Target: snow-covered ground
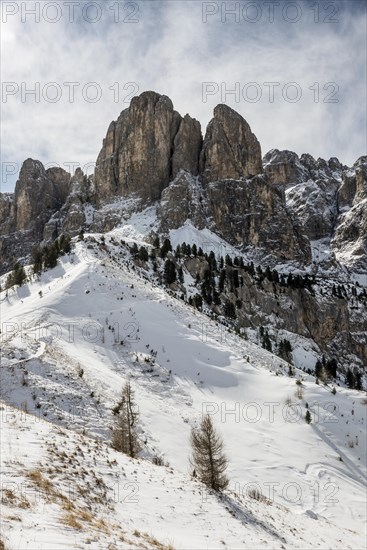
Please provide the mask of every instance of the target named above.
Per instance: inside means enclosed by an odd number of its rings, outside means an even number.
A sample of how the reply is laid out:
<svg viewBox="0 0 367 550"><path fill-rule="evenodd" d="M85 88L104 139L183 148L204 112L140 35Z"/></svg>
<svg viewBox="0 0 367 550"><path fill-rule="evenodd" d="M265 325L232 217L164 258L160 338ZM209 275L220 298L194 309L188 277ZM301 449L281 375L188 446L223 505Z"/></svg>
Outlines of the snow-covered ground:
<svg viewBox="0 0 367 550"><path fill-rule="evenodd" d="M112 255L79 241L72 256L61 258L58 266L22 288L1 293L3 362L1 367L2 427L2 536L9 549L124 548L223 548L338 548L365 549L366 519L366 403L361 392L338 387L334 396L328 386L316 385L314 378L297 369L294 377L288 377L288 365L250 341L243 340L189 306L177 300L130 267L122 249L109 245ZM229 462L229 487L222 499L205 490L189 475L190 430L204 412L210 413L224 440ZM129 377L134 388L141 418L142 459L132 460L110 449L109 445L112 410L124 382ZM139 242L148 231L144 219L139 230L115 230L105 236L107 242L126 238ZM248 496L251 488L258 488L267 499L262 503ZM170 466L154 466L150 459L161 454ZM171 234L172 239L191 241L188 228L181 235ZM312 415L312 425L305 424L306 403Z"/></svg>

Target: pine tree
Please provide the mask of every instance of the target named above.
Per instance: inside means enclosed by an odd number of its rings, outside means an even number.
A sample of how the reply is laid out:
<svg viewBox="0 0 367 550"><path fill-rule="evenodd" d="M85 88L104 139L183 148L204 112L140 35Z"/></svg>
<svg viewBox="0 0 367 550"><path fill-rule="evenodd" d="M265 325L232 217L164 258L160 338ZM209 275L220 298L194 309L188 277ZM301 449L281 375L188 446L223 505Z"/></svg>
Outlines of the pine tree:
<svg viewBox="0 0 367 550"><path fill-rule="evenodd" d="M56 267L57 263L58 256L59 254L56 246L54 244L52 245L44 248L43 252L44 258L44 268L47 269L51 269L55 267Z"/></svg>
<svg viewBox="0 0 367 550"><path fill-rule="evenodd" d="M167 285L169 285L175 282L177 277L175 265L173 261L169 259L167 259L164 266L164 280Z"/></svg>
<svg viewBox="0 0 367 550"><path fill-rule="evenodd" d="M280 341L278 350L278 354L281 358L290 363L292 363L292 348L291 344L288 339L284 339Z"/></svg>
<svg viewBox="0 0 367 550"><path fill-rule="evenodd" d="M42 272L43 264L43 253L41 248L37 246L37 247L33 248L32 253L32 259L33 273L37 275L38 275Z"/></svg>
<svg viewBox="0 0 367 550"><path fill-rule="evenodd" d="M269 335L268 331L266 331L266 332L264 335L262 345L264 349L271 352L272 350L272 344Z"/></svg>
<svg viewBox="0 0 367 550"><path fill-rule="evenodd" d="M71 237L68 235L66 235L62 234L58 242L59 252L62 253L67 254L71 252Z"/></svg>
<svg viewBox="0 0 367 550"><path fill-rule="evenodd" d="M216 491L220 491L224 489L228 486L229 480L225 474L228 462L223 449L224 445L221 437L216 431L214 427L210 415L205 415L198 428L192 428L191 437L192 456L190 462L194 469L199 480L210 488Z"/></svg>
<svg viewBox="0 0 367 550"><path fill-rule="evenodd" d="M11 272L7 278L5 286L6 290L15 285L20 286L24 283L27 277L23 266L17 262L14 266L13 271Z"/></svg>
<svg viewBox="0 0 367 550"><path fill-rule="evenodd" d="M139 252L138 246L136 242L134 242L130 249L130 251L133 257L136 258L138 256Z"/></svg>
<svg viewBox="0 0 367 550"><path fill-rule="evenodd" d="M315 367L315 374L316 378L320 378L320 376L322 373L323 366L321 361L319 360L317 360Z"/></svg>
<svg viewBox="0 0 367 550"><path fill-rule="evenodd" d="M232 319L236 318L236 315L235 306L231 301L227 300L226 301L224 307L224 315Z"/></svg>
<svg viewBox="0 0 367 550"><path fill-rule="evenodd" d="M356 369L355 370L354 374L355 378L355 389L362 391L363 389L362 379L362 375L361 372Z"/></svg>
<svg viewBox="0 0 367 550"><path fill-rule="evenodd" d="M213 251L211 251L209 255L208 261L212 271L217 271L217 263L215 255ZM199 256L199 251L202 249L199 249L198 254Z"/></svg>
<svg viewBox="0 0 367 550"><path fill-rule="evenodd" d="M14 281L15 285L22 286L22 285L26 280L27 276L23 266L19 264L17 264L17 268L15 269L14 270Z"/></svg>
<svg viewBox="0 0 367 550"><path fill-rule="evenodd" d="M149 255L147 249L143 246L141 246L139 250L139 259L142 261L147 262L149 258Z"/></svg>
<svg viewBox="0 0 367 550"><path fill-rule="evenodd" d="M192 304L196 309L201 310L202 308L203 300L201 295L199 294L195 294L192 298Z"/></svg>
<svg viewBox="0 0 367 550"><path fill-rule="evenodd" d="M226 270L224 269L222 269L220 273L218 285L219 292L223 292L226 278Z"/></svg>
<svg viewBox="0 0 367 550"><path fill-rule="evenodd" d="M305 416L305 420L307 423L308 424L312 423L311 422L311 415L309 410L307 410Z"/></svg>
<svg viewBox="0 0 367 550"><path fill-rule="evenodd" d="M336 378L337 372L337 362L335 358L333 358L326 362L326 371L328 376L334 378Z"/></svg>
<svg viewBox="0 0 367 550"><path fill-rule="evenodd" d="M168 253L168 252L172 251L172 248L170 240L167 237L164 241L162 246L160 250L160 257L163 259L165 259Z"/></svg>
<svg viewBox="0 0 367 550"><path fill-rule="evenodd" d="M226 253L225 260L225 264L228 266L232 267L233 265L233 263L231 258L228 253L227 255Z"/></svg>
<svg viewBox="0 0 367 550"><path fill-rule="evenodd" d="M160 240L158 235L157 234L154 238L152 243L153 247L153 248L158 249L160 248Z"/></svg>
<svg viewBox="0 0 367 550"><path fill-rule="evenodd" d="M140 442L137 434L137 430L139 419L139 414L135 402L134 393L128 380L122 388L121 399L117 406L112 410L117 417L112 433L112 447L117 450L126 454L133 458L137 456L141 448Z"/></svg>

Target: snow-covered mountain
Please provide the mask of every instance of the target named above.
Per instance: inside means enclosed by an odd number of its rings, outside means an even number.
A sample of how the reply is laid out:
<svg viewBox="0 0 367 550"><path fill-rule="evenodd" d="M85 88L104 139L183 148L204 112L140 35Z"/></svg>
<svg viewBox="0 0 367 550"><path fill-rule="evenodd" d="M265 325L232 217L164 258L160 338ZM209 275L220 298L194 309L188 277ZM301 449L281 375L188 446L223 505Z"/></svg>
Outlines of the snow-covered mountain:
<svg viewBox="0 0 367 550"><path fill-rule="evenodd" d="M0 548L36 550L87 548L229 549L366 548L366 439L367 289L367 157L361 157L350 169L334 158L326 161L273 148L262 159L260 144L245 120L226 105L218 105L203 137L199 122L176 112L169 97L145 91L109 127L92 177L77 169L74 175L29 158L24 162L13 194L0 194L1 416L2 525ZM190 461L190 433L207 413L224 439L230 485L218 494L200 483ZM111 439L122 387L130 380L140 415L138 437L142 448L137 459L112 449Z"/></svg>
<svg viewBox="0 0 367 550"><path fill-rule="evenodd" d="M315 377L297 369L289 377L289 364L251 341L242 337L175 296L176 292L163 288L151 262L136 261L130 252L134 242L152 249L144 237L154 219L149 209L145 216L135 214L128 224L103 235L90 235L74 243L72 252L61 257L57 266L24 285L1 292L3 358L1 367L2 427L2 536L6 548L48 549L67 548L311 548L363 548L365 543L366 439L366 401L360 391L347 389L341 381L332 394L332 385L315 384ZM217 496L191 477L189 431L206 411L222 434L229 461L230 484L222 496ZM143 448L140 459L131 459L110 448L112 412L125 379L131 379L140 413ZM172 232L172 243L188 242L196 229L187 227L184 232ZM184 283L188 293L195 293L194 281L185 268ZM307 407L313 419L310 425L304 419ZM154 465L155 457L163 457L164 466ZM208 232L201 232L202 244L208 240Z"/></svg>
<svg viewBox="0 0 367 550"><path fill-rule="evenodd" d="M366 311L367 257L367 157L359 158L352 168L345 167L335 158L325 161L304 153L301 157L290 151L270 150L262 160L260 145L246 121L237 113L225 105L217 106L203 138L199 122L189 116L181 117L168 97L152 92L146 92L132 99L131 103L109 127L96 163L95 175L87 177L79 167L73 176L60 168L44 168L42 162L29 159L23 163L14 194L0 194L0 244L1 274L9 271L17 261L28 264L32 249L39 244L50 244L61 235L77 236L81 231L105 232L128 222L131 216L151 207L157 215L149 236L168 237L172 231L183 231L190 225L197 231L209 231L213 242L219 239L240 256L262 268L303 277L316 277L318 284L317 303L305 292L282 288L283 300L276 299L271 285L252 285L252 291L239 297L232 293L226 299L256 304L237 313L239 328L264 326L275 331L275 339L284 331L310 340L319 355L337 361L340 372L363 368L367 363Z"/></svg>

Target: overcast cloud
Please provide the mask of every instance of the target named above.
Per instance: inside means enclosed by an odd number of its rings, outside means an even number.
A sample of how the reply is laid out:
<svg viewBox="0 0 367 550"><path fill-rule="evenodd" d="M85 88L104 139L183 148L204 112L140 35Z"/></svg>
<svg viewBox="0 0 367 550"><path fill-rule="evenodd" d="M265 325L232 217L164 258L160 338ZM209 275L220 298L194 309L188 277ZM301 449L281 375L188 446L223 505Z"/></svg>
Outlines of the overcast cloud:
<svg viewBox="0 0 367 550"><path fill-rule="evenodd" d="M146 90L167 94L182 115L188 112L202 123L203 134L216 104L225 102L243 115L260 141L264 155L270 148L289 149L301 154L307 151L317 158L336 156L348 166L366 152L366 0L339 2L273 2L274 21L270 22L272 10L269 2L203 2L198 1L74 2L74 21L70 21L71 4L61 0L57 2L2 2L1 56L2 66L1 139L2 191L12 191L17 175L5 177L4 163L15 163L19 166L28 157L55 164L76 163L82 166L95 162L109 124L129 103L129 98ZM83 87L90 82L97 83L102 95L98 102L89 102L82 94ZM41 92L39 104L32 95L21 96L22 86L32 90L38 81ZM60 100L52 103L56 88L44 86L51 82L57 83L62 93ZM213 94L203 98L203 82L212 83ZM37 3L40 10L40 21L35 23L35 16L24 12L35 8ZM74 102L71 102L67 82L76 82ZM237 82L241 97L220 92L235 88ZM237 16L228 14L224 21L225 9L238 6ZM274 88L274 102L269 99L271 82L281 84ZM92 101L96 90L92 86L84 89ZM85 19L98 17L97 6L101 7L99 21L92 23ZM120 7L120 21L114 22L115 10ZM61 19L53 24L49 21L57 16L56 5ZM19 92L10 96L11 86L19 87ZM301 92L302 96L295 102L289 101ZM250 101L260 92L259 101ZM298 88L286 86L297 82ZM319 102L315 100L319 88ZM207 22L202 20L207 11Z"/></svg>

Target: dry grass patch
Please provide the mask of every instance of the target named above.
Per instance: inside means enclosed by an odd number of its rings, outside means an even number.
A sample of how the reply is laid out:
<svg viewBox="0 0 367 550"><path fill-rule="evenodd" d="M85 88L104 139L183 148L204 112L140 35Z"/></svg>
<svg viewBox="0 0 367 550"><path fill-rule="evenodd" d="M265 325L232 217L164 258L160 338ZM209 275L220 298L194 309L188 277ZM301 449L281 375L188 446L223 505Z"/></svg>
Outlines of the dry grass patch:
<svg viewBox="0 0 367 550"><path fill-rule="evenodd" d="M26 509L30 508L31 505L29 501L22 495L19 497L15 494L13 490L9 489L3 489L2 492L1 502L4 504L11 506L15 506L22 509Z"/></svg>
<svg viewBox="0 0 367 550"><path fill-rule="evenodd" d="M264 496L260 490L256 489L252 489L248 492L248 496L253 499L258 501L259 502L265 503L270 505L271 504L271 500Z"/></svg>
<svg viewBox="0 0 367 550"><path fill-rule="evenodd" d="M139 535L148 543L159 550L175 550L173 546L170 544L167 545L162 543L157 539L153 536L146 533L143 533Z"/></svg>
<svg viewBox="0 0 367 550"><path fill-rule="evenodd" d="M55 497L60 495L53 487L52 483L48 479L44 478L42 472L38 469L35 468L26 473L26 476L40 489L49 497Z"/></svg>
<svg viewBox="0 0 367 550"><path fill-rule="evenodd" d="M77 517L75 513L71 512L67 512L62 516L61 521L63 524L73 529L80 530L82 530L82 524L79 522Z"/></svg>

